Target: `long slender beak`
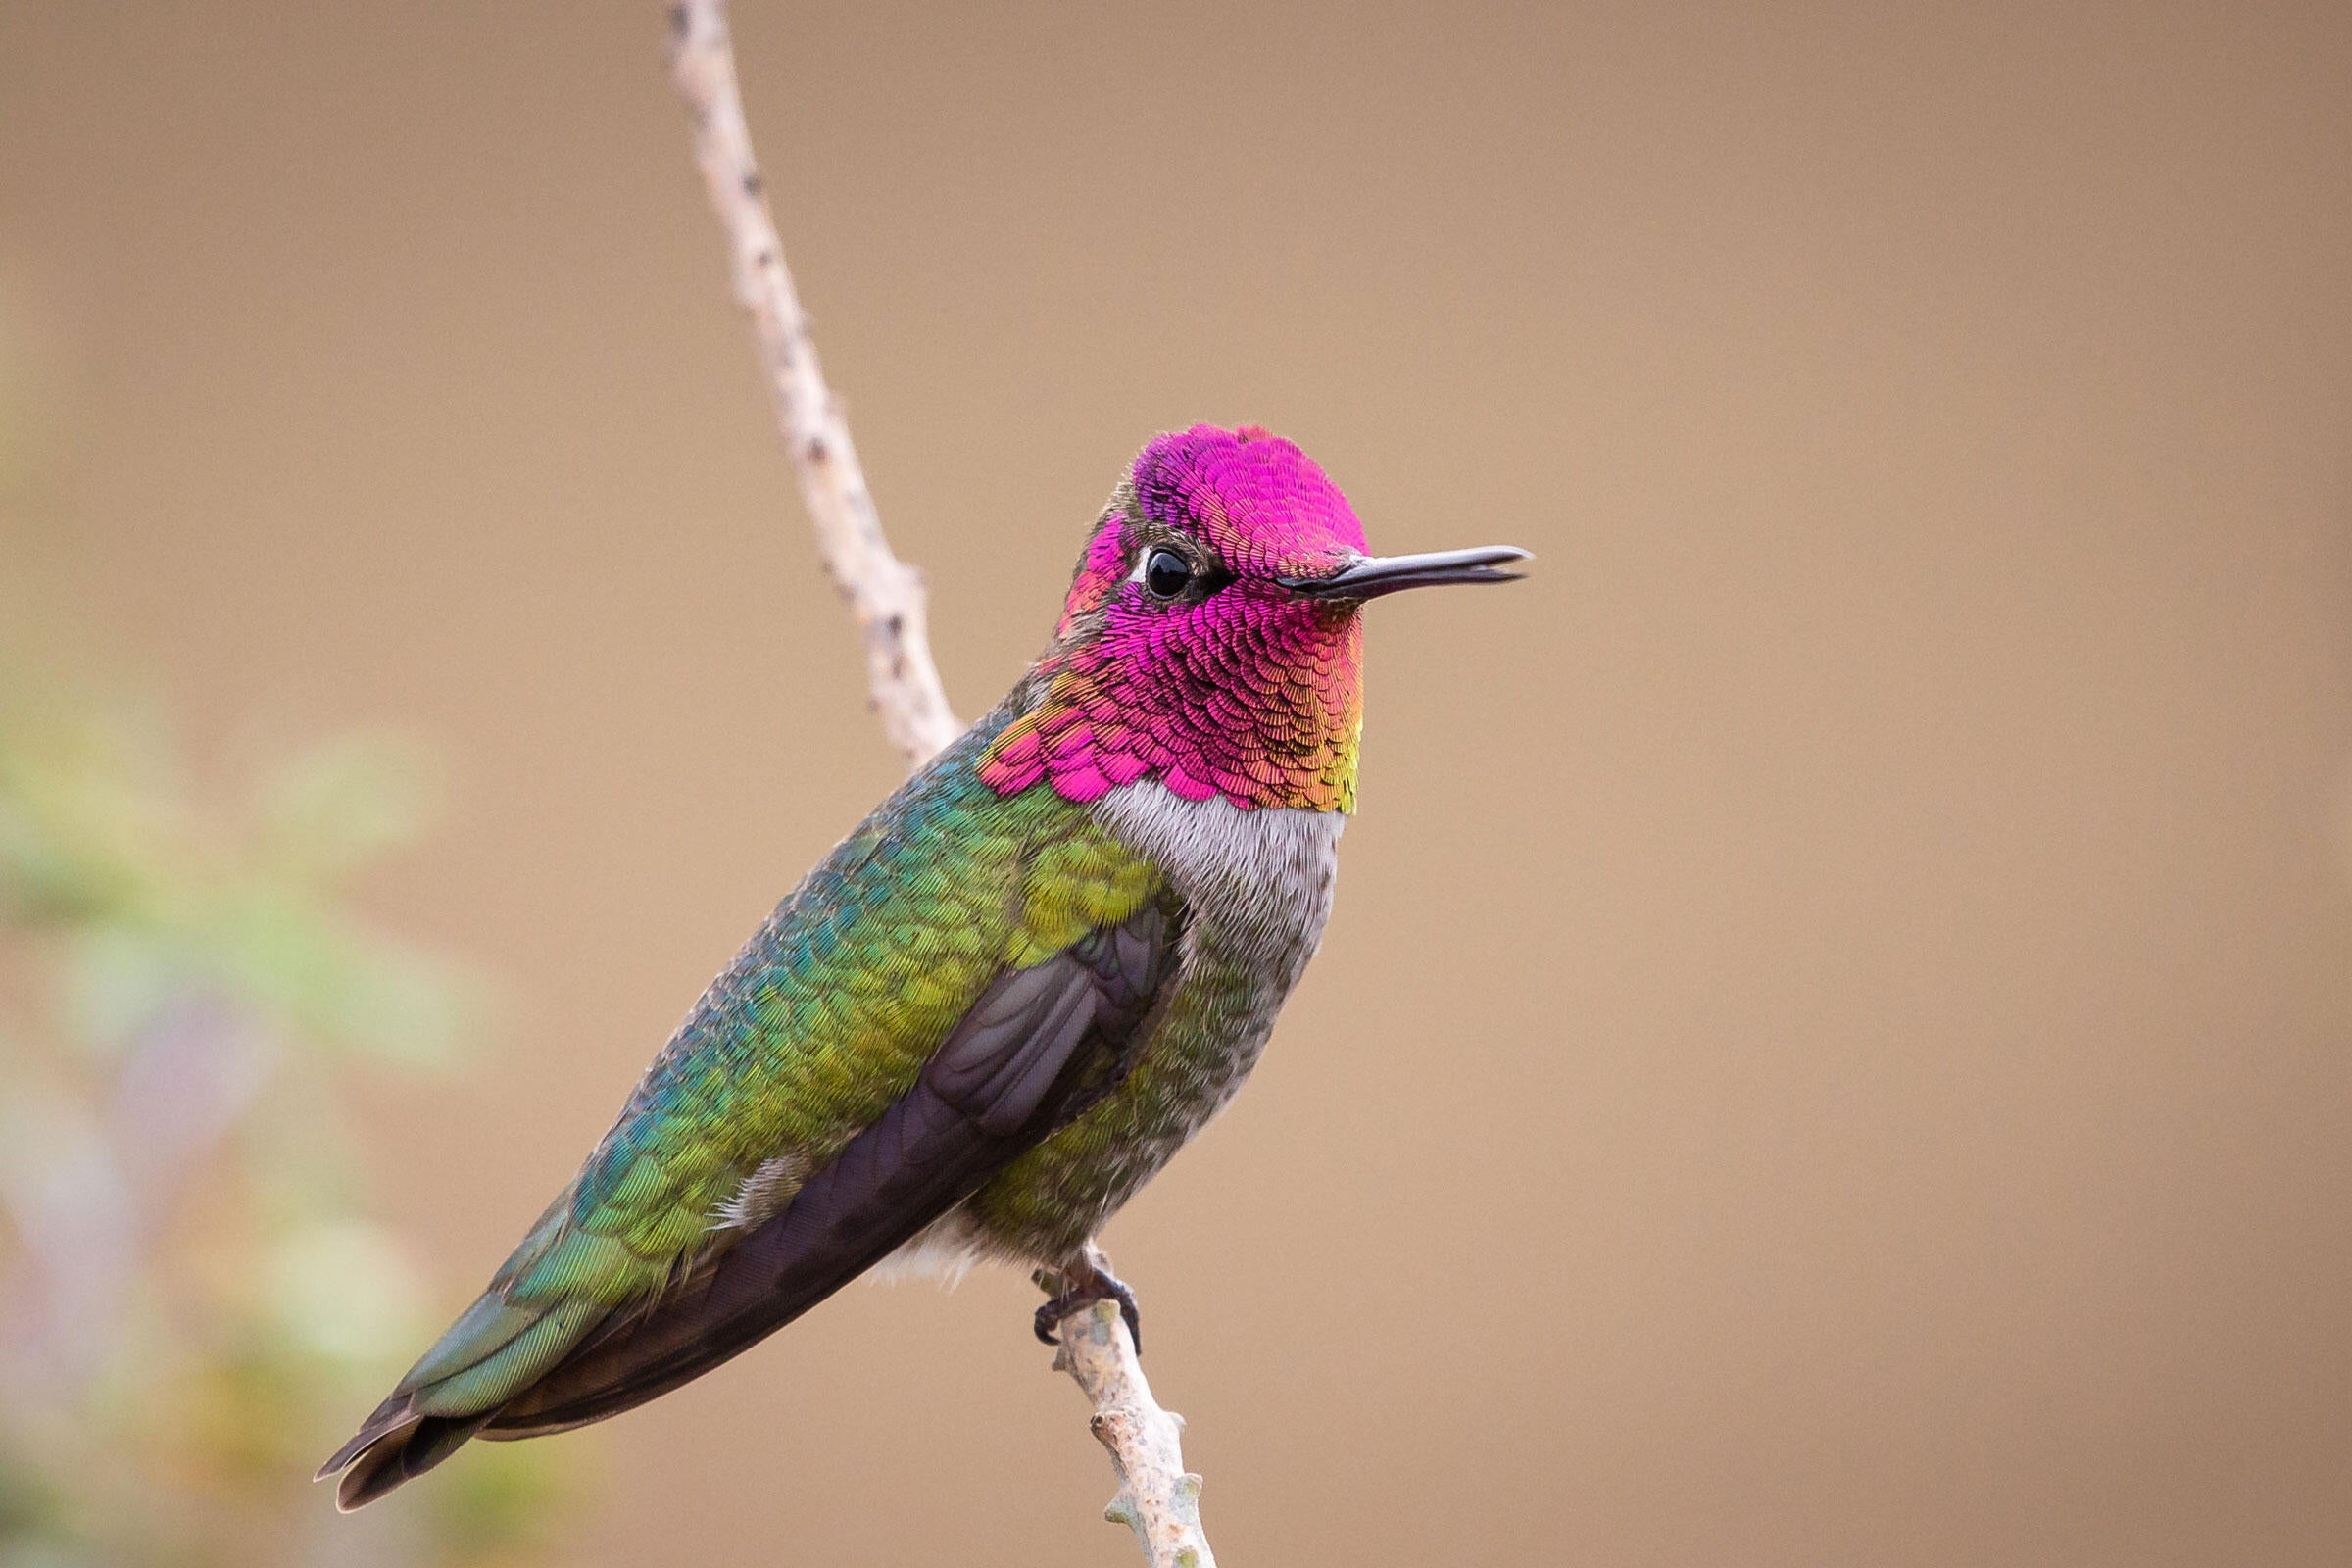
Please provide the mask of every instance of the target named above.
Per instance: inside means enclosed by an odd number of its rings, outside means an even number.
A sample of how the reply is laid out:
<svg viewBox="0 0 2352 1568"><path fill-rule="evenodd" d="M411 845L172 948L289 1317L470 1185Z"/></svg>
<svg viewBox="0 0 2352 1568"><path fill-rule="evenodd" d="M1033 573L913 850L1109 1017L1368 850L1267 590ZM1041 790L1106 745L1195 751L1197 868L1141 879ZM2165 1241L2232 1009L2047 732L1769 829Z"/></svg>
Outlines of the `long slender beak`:
<svg viewBox="0 0 2352 1568"><path fill-rule="evenodd" d="M1453 551L1362 559L1330 575L1311 578L1288 577L1278 579L1284 587L1304 596L1364 601L1402 589L1435 585L1518 581L1522 573L1498 569L1505 564L1530 559L1530 552L1515 547L1492 546Z"/></svg>

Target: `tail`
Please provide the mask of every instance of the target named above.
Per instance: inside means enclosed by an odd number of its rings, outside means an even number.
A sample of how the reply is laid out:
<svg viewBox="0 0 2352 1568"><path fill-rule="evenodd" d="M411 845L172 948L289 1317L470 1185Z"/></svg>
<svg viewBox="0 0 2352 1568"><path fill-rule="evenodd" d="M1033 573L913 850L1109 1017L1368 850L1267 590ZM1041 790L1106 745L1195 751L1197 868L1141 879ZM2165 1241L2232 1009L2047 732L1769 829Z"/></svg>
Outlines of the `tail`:
<svg viewBox="0 0 2352 1568"><path fill-rule="evenodd" d="M533 1290L552 1270L576 1280L592 1272L599 1239L567 1227L568 1194L550 1207L480 1297L407 1374L353 1437L318 1473L316 1480L340 1475L336 1501L344 1512L363 1506L443 1461L492 1421L508 1400L558 1364L612 1311L612 1303L565 1291Z"/></svg>
<svg viewBox="0 0 2352 1568"><path fill-rule="evenodd" d="M323 1467L315 1479L322 1480L340 1472L336 1499L339 1511L352 1512L439 1464L480 1430L490 1417L487 1413L467 1418L387 1416L386 1408L379 1408L358 1435Z"/></svg>
<svg viewBox="0 0 2352 1568"><path fill-rule="evenodd" d="M442 1462L495 1420L511 1398L540 1381L614 1311L605 1303L587 1300L563 1301L548 1308L513 1304L494 1289L475 1303L363 1424L359 1432L319 1469L317 1480L340 1474L336 1501L343 1512L355 1510Z"/></svg>
<svg viewBox="0 0 2352 1568"><path fill-rule="evenodd" d="M361 1507L440 1463L467 1441L522 1439L564 1431L622 1412L698 1377L804 1313L905 1243L1024 1145L1019 1135L988 1133L927 1086L917 1086L805 1184L783 1211L674 1271L631 1271L618 1240L569 1226L569 1195L550 1209L486 1290L318 1475L341 1475L336 1501L345 1512Z"/></svg>

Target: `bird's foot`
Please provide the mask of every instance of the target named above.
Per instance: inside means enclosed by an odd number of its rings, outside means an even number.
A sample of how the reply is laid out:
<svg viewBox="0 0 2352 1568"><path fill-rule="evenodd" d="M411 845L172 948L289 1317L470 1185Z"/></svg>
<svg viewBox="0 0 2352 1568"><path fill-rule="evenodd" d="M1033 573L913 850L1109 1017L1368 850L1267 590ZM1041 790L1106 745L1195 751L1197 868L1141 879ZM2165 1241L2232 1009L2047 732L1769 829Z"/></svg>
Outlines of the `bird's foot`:
<svg viewBox="0 0 2352 1568"><path fill-rule="evenodd" d="M1116 1299L1140 1359L1141 1348L1140 1311L1133 1289L1110 1272L1107 1258L1090 1247L1088 1253L1074 1264L1058 1269L1039 1269L1032 1279L1052 1297L1034 1313L1033 1326L1037 1337L1048 1345L1059 1345L1058 1330L1062 1320L1098 1300Z"/></svg>

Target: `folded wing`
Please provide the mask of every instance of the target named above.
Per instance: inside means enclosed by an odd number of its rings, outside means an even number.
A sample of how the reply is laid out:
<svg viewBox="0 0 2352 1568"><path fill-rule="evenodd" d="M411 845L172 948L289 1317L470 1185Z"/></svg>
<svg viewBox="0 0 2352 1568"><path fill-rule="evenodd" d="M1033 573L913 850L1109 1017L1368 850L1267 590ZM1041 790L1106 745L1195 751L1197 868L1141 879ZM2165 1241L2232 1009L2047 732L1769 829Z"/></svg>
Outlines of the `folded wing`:
<svg viewBox="0 0 2352 1568"><path fill-rule="evenodd" d="M806 1179L778 1212L684 1268L680 1277L647 1299L615 1307L572 1300L527 1310L495 1284L442 1343L462 1343L466 1354L429 1354L320 1474L342 1473L338 1503L356 1508L438 1463L470 1437L522 1438L586 1424L639 1404L712 1368L803 1313L931 1224L1025 1150L1080 1113L1123 1075L1174 972L1179 913L1169 902L1151 899L1119 924L1097 928L1038 963L1000 971L929 1058L912 1086ZM553 1242L561 1229L561 1205L541 1222Z"/></svg>

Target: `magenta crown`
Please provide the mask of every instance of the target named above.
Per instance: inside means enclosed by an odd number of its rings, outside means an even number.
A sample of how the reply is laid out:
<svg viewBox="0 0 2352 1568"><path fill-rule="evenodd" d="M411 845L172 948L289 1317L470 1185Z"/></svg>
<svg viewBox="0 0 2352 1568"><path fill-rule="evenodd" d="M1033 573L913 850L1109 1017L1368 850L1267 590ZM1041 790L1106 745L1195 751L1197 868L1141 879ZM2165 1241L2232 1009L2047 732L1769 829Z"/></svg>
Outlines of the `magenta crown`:
<svg viewBox="0 0 2352 1568"><path fill-rule="evenodd" d="M1044 783L1073 802L1091 802L1114 787L1152 777L1186 800L1224 798L1237 806L1351 809L1360 715L1360 631L1354 605L1296 596L1284 580L1329 576L1366 554L1363 528L1343 494L1296 445L1251 425L1230 430L1202 424L1147 444L1092 534L1068 595L1054 647L1042 666L1044 696L997 736L979 765L984 780L1006 795ZM1155 603L1135 575L1139 553L1173 534L1192 544L1232 581L1195 604Z"/></svg>
<svg viewBox="0 0 2352 1568"><path fill-rule="evenodd" d="M1295 444L1252 425L1229 431L1205 424L1155 439L1139 454L1130 476L1145 514L1201 537L1238 577L1320 576L1366 553L1365 533L1350 505L1318 466Z"/></svg>

